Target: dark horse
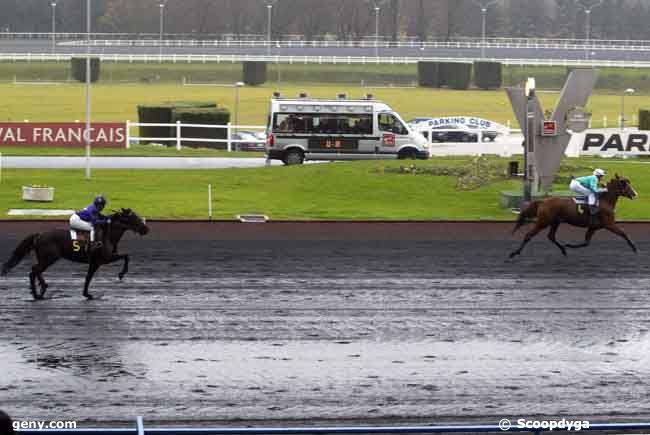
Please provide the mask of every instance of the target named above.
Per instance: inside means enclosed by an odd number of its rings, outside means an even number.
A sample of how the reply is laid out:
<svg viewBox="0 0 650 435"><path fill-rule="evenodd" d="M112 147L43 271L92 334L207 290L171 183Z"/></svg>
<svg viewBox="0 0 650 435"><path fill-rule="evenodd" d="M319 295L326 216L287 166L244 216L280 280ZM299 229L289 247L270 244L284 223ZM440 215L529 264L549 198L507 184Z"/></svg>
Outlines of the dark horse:
<svg viewBox="0 0 650 435"><path fill-rule="evenodd" d="M525 236L519 248L510 254L510 258L520 254L524 246L536 235L545 228L550 226L548 237L560 250L566 256L566 248L581 248L589 245L592 237L596 231L604 228L625 239L634 252L638 251L636 246L629 238L622 229L617 226L615 220L615 209L619 197L623 196L633 200L638 196L628 179L616 175L607 185L607 192L601 193L599 197L600 208L594 219L590 220L589 211L581 213L578 206L572 198L560 198L554 197L539 201L533 201L521 210L513 234L530 219L536 218L535 226ZM584 242L576 245L570 244L562 245L557 241L555 236L560 223L567 223L574 226L587 228Z"/></svg>
<svg viewBox="0 0 650 435"><path fill-rule="evenodd" d="M102 246L89 251L87 247L87 241L71 240L70 230L60 229L42 233L35 233L24 239L17 247L8 261L2 265L0 275L4 276L30 252L34 249L38 263L33 266L29 275L31 292L35 300L43 299L48 286L42 275L45 270L61 258L80 263L85 263L89 265L85 281L83 295L90 300L94 297L87 290L94 274L101 265L124 260L123 268L117 277L121 280L128 271L129 256L117 254L119 242L126 231L130 230L142 235L148 234L149 230L144 220L130 209L123 209L109 216L109 220L105 223L96 225L97 240L101 240ZM36 283L37 278L40 286L40 293L37 292Z"/></svg>

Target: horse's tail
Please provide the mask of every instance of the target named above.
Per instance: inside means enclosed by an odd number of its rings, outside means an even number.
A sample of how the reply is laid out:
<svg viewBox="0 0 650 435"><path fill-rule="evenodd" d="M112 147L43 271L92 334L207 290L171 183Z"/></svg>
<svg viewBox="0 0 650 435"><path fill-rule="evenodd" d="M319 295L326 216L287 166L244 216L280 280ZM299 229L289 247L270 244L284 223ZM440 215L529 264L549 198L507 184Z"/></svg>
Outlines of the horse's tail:
<svg viewBox="0 0 650 435"><path fill-rule="evenodd" d="M539 204L542 202L537 200L529 203L522 208L517 219L515 227L512 232L513 235L519 228L525 225L537 215Z"/></svg>
<svg viewBox="0 0 650 435"><path fill-rule="evenodd" d="M20 262L34 247L38 234L32 234L24 239L18 246L14 251L12 255L7 262L3 263L2 268L0 272L0 276L6 276L10 270L20 263Z"/></svg>

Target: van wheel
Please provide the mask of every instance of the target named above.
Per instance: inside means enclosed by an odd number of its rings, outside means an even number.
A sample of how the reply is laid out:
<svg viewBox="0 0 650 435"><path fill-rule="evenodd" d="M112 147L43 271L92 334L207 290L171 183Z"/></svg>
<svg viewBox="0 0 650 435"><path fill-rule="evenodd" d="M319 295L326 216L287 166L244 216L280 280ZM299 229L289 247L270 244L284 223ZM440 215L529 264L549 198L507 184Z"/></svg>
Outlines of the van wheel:
<svg viewBox="0 0 650 435"><path fill-rule="evenodd" d="M291 165L302 164L304 159L303 153L301 151L297 150L291 150L287 152L286 152L283 160L286 166L287 165Z"/></svg>
<svg viewBox="0 0 650 435"><path fill-rule="evenodd" d="M416 151L412 150L404 150L406 151L401 151L398 155L398 159L409 159L413 160L417 159L417 155Z"/></svg>

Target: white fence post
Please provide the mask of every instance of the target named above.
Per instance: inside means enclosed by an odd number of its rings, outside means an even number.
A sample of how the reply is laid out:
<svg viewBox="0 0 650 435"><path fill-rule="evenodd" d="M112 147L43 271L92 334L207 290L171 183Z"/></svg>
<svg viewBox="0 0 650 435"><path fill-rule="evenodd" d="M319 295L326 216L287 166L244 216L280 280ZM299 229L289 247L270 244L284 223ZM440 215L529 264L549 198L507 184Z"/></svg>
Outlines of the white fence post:
<svg viewBox="0 0 650 435"><path fill-rule="evenodd" d="M607 116L604 116L603 119L603 128L607 128Z"/></svg>
<svg viewBox="0 0 650 435"><path fill-rule="evenodd" d="M232 151L231 138L231 122L228 122L227 125L227 151L230 152Z"/></svg>
<svg viewBox="0 0 650 435"><path fill-rule="evenodd" d="M181 151L181 121L179 120L177 121L176 122L176 149L179 151Z"/></svg>
<svg viewBox="0 0 650 435"><path fill-rule="evenodd" d="M130 122L128 119L126 122L126 149L129 149L130 147L130 140L131 142L130 135Z"/></svg>
<svg viewBox="0 0 650 435"><path fill-rule="evenodd" d="M210 183L208 186L208 211L209 219L212 220L212 186Z"/></svg>

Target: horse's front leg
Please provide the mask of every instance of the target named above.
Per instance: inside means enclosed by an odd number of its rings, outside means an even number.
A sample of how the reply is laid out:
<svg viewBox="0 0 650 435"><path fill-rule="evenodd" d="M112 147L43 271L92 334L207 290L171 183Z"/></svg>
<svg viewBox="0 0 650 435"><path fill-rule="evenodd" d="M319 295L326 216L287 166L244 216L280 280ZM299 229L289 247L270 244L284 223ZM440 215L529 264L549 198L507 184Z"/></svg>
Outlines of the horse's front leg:
<svg viewBox="0 0 650 435"><path fill-rule="evenodd" d="M118 254L113 254L109 261L107 262L112 263L120 260L124 260L123 266L121 271L119 272L118 276L121 281L128 272L129 260L129 255L127 254L122 255Z"/></svg>
<svg viewBox="0 0 650 435"><path fill-rule="evenodd" d="M94 262L90 262L85 281L83 296L90 300L91 299L93 299L93 297L89 292L89 285L95 273L99 267L99 265L98 264Z"/></svg>
<svg viewBox="0 0 650 435"><path fill-rule="evenodd" d="M638 250L636 246L630 239L625 232L616 225L617 224L612 223L612 224L606 226L605 228L611 232L625 239L628 244L635 253L638 253Z"/></svg>

